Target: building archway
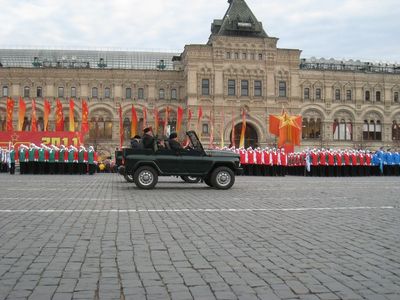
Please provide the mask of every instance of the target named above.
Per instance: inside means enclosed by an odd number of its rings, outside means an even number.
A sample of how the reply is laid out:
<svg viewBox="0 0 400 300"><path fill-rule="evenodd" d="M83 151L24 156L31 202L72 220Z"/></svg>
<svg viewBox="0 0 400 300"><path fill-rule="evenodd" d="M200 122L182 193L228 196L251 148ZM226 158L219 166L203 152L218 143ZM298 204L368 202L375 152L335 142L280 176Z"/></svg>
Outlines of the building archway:
<svg viewBox="0 0 400 300"><path fill-rule="evenodd" d="M245 142L245 148L247 148L251 146L253 148L259 147L259 140L257 132L255 128L252 124L248 123L246 123ZM235 129L235 141L234 146L239 147L242 128L242 122L241 122L236 125L235 126L234 131ZM232 132L231 130L230 134L231 140L232 138ZM233 146L232 140L231 142L231 146Z"/></svg>

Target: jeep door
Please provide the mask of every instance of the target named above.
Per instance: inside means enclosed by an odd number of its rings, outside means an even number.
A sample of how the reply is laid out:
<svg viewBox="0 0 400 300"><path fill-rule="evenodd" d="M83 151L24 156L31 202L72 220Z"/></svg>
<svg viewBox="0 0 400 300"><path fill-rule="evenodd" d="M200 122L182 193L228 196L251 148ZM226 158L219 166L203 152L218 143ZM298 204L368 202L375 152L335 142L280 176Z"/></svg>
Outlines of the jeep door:
<svg viewBox="0 0 400 300"><path fill-rule="evenodd" d="M181 153L181 160L182 166L186 173L186 174L191 175L200 175L204 174L208 172L212 165L212 161L208 159L208 157L203 155L205 154L202 152L191 149L191 150L182 149L180 153Z"/></svg>
<svg viewBox="0 0 400 300"><path fill-rule="evenodd" d="M172 174L181 173L180 170L180 155L177 154L176 151L171 150L167 149L163 149L156 152L155 157L156 163L159 168L163 174Z"/></svg>

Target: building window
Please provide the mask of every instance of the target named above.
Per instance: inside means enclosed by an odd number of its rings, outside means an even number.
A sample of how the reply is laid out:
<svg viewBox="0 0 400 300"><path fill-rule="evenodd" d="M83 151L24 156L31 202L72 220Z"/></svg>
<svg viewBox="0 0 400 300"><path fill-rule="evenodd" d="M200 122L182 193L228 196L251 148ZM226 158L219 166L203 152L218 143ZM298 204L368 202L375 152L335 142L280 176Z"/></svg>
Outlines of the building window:
<svg viewBox="0 0 400 300"><path fill-rule="evenodd" d="M77 87L71 87L71 96L72 98L76 98L77 97L76 88Z"/></svg>
<svg viewBox="0 0 400 300"><path fill-rule="evenodd" d="M286 82L284 81L280 81L279 84L279 97L287 97L286 84Z"/></svg>
<svg viewBox="0 0 400 300"><path fill-rule="evenodd" d="M304 120L303 118L302 131L302 139L320 139L321 137L321 128L322 126L321 119L318 118L317 120L313 119L308 120L310 119L305 118Z"/></svg>
<svg viewBox="0 0 400 300"><path fill-rule="evenodd" d="M2 91L2 96L4 97L8 97L9 96L8 93L8 86L3 86Z"/></svg>
<svg viewBox="0 0 400 300"><path fill-rule="evenodd" d="M352 139L353 126L352 122L348 121L346 121L343 119L339 121L340 120L336 119L335 118L333 126L334 140L341 141L351 141Z"/></svg>
<svg viewBox="0 0 400 300"><path fill-rule="evenodd" d="M352 101L352 91L351 90L347 90L346 93L346 100L348 101Z"/></svg>
<svg viewBox="0 0 400 300"><path fill-rule="evenodd" d="M307 100L310 98L310 89L309 88L305 88L304 91L304 99Z"/></svg>
<svg viewBox="0 0 400 300"><path fill-rule="evenodd" d="M131 88L126 88L125 98L127 99L131 99L132 97L132 92Z"/></svg>
<svg viewBox="0 0 400 300"><path fill-rule="evenodd" d="M365 101L370 101L370 91L366 91L365 94Z"/></svg>
<svg viewBox="0 0 400 300"><path fill-rule="evenodd" d="M36 96L38 98L42 98L43 94L42 96L42 87L37 87L37 91Z"/></svg>
<svg viewBox="0 0 400 300"><path fill-rule="evenodd" d="M89 123L89 136L90 138L95 140L100 139L112 139L112 132L113 124L111 120L111 118L107 118L105 121L103 117L98 117L100 118L92 118L90 122Z"/></svg>
<svg viewBox="0 0 400 300"><path fill-rule="evenodd" d="M248 80L242 80L241 83L241 96L248 96L249 92L248 94L248 86L249 88Z"/></svg>
<svg viewBox="0 0 400 300"><path fill-rule="evenodd" d="M231 59L231 54L232 53L228 52L226 54L226 59Z"/></svg>
<svg viewBox="0 0 400 300"><path fill-rule="evenodd" d="M98 89L95 87L93 87L92 90L92 98L97 98L98 96Z"/></svg>
<svg viewBox="0 0 400 300"><path fill-rule="evenodd" d="M171 92L171 98L172 100L176 100L177 98L177 90L176 89L172 89Z"/></svg>
<svg viewBox="0 0 400 300"><path fill-rule="evenodd" d="M316 100L321 100L322 93L320 88L317 88L316 91Z"/></svg>
<svg viewBox="0 0 400 300"><path fill-rule="evenodd" d="M381 141L382 139L382 126L380 120L374 121L375 120L367 121L369 120L364 120L363 131L363 140L377 141Z"/></svg>
<svg viewBox="0 0 400 300"><path fill-rule="evenodd" d="M381 93L382 92L378 91L376 93L376 102L380 102L381 100Z"/></svg>
<svg viewBox="0 0 400 300"><path fill-rule="evenodd" d="M207 124L203 124L202 129L202 133L204 134L208 134L209 132L209 125Z"/></svg>
<svg viewBox="0 0 400 300"><path fill-rule="evenodd" d="M139 88L138 91L138 99L144 99L144 89L143 88Z"/></svg>
<svg viewBox="0 0 400 300"><path fill-rule="evenodd" d="M336 101L340 101L341 100L341 96L340 89L335 89L335 99Z"/></svg>
<svg viewBox="0 0 400 300"><path fill-rule="evenodd" d="M242 59L245 60L247 59L247 53L242 53Z"/></svg>
<svg viewBox="0 0 400 300"><path fill-rule="evenodd" d="M60 98L64 98L64 88L62 87L58 87L58 97Z"/></svg>
<svg viewBox="0 0 400 300"><path fill-rule="evenodd" d="M259 60L263 60L263 54L259 54L258 57Z"/></svg>
<svg viewBox="0 0 400 300"><path fill-rule="evenodd" d="M235 59L239 59L239 53L236 52L235 55Z"/></svg>
<svg viewBox="0 0 400 300"><path fill-rule="evenodd" d="M210 92L209 79L202 79L202 95L206 96L210 95Z"/></svg>
<svg viewBox="0 0 400 300"><path fill-rule="evenodd" d="M228 96L235 96L236 94L236 84L235 80L228 80Z"/></svg>
<svg viewBox="0 0 400 300"><path fill-rule="evenodd" d="M262 81L257 80L255 81L254 82L254 96L258 97L262 96Z"/></svg>
<svg viewBox="0 0 400 300"><path fill-rule="evenodd" d="M400 125L396 122L398 121L393 121L392 126L392 140L399 141L400 139Z"/></svg>
<svg viewBox="0 0 400 300"><path fill-rule="evenodd" d="M24 86L24 96L25 98L29 98L30 96L30 88L26 86L25 88Z"/></svg>
<svg viewBox="0 0 400 300"><path fill-rule="evenodd" d="M161 100L165 99L165 90L164 89L160 89L159 92L159 99Z"/></svg>
<svg viewBox="0 0 400 300"><path fill-rule="evenodd" d="M399 102L399 92L394 92L394 102L397 103Z"/></svg>
<svg viewBox="0 0 400 300"><path fill-rule="evenodd" d="M105 88L105 91L104 96L107 100L108 99L111 97L111 92L110 88Z"/></svg>

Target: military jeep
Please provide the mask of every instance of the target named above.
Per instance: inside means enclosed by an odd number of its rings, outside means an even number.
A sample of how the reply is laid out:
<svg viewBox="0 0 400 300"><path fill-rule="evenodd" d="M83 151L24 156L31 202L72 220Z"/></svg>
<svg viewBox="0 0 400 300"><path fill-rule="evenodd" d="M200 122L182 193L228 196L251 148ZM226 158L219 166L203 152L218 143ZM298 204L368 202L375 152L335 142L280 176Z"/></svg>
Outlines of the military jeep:
<svg viewBox="0 0 400 300"><path fill-rule="evenodd" d="M231 188L235 181L235 174L242 174L242 169L240 163L240 158L238 154L225 151L209 150L204 150L203 146L194 131L187 131L187 135L190 142L187 148L176 150L169 149L168 142L163 149L132 149L128 148L124 149L122 155L123 165L119 167L120 174L126 177L131 177L138 188L145 189L151 189L155 187L158 181L158 176L181 176L186 182L185 178L194 182L201 178L208 186L223 190Z"/></svg>

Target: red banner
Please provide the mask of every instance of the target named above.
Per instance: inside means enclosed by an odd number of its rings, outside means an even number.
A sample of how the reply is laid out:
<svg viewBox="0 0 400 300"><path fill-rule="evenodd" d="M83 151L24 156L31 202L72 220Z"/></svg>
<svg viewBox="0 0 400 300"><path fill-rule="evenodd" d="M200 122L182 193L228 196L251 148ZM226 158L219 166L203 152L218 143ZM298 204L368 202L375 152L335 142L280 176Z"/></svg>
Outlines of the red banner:
<svg viewBox="0 0 400 300"><path fill-rule="evenodd" d="M67 146L74 145L75 147L79 147L81 136L81 132L41 132L19 131L13 132L0 132L0 147L8 147L10 141L16 147L22 144L29 146L29 144L33 143L39 146L41 144L50 145L52 144L58 146L63 145Z"/></svg>

